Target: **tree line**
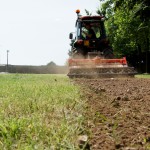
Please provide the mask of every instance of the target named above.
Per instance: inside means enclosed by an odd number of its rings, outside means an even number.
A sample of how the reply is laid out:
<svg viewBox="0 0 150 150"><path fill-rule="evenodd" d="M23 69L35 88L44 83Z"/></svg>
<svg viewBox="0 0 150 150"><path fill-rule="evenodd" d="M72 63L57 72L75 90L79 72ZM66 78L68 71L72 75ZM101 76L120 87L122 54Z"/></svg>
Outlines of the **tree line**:
<svg viewBox="0 0 150 150"><path fill-rule="evenodd" d="M66 66L59 66L54 63L55 62L51 62L46 65L37 66L27 65L8 65L8 66L6 65L0 66L0 72L18 73L26 73L41 74L67 74L68 72L68 67Z"/></svg>
<svg viewBox="0 0 150 150"><path fill-rule="evenodd" d="M108 37L112 46L113 47L115 56L118 57L126 56L128 61L130 65L134 66L139 72L150 72L150 41L150 0L109 0L105 1L106 0L100 0L101 2L103 1L103 2L100 8L98 8L97 13L105 16L106 19L105 24Z"/></svg>

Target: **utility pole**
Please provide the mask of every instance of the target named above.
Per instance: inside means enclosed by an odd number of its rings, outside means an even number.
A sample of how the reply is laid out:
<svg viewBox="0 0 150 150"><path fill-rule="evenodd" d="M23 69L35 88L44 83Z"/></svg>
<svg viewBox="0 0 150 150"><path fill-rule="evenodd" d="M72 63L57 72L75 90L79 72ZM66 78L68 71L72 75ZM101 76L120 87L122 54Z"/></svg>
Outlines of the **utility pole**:
<svg viewBox="0 0 150 150"><path fill-rule="evenodd" d="M9 50L7 50L7 63L6 68L6 72L8 72L8 56Z"/></svg>

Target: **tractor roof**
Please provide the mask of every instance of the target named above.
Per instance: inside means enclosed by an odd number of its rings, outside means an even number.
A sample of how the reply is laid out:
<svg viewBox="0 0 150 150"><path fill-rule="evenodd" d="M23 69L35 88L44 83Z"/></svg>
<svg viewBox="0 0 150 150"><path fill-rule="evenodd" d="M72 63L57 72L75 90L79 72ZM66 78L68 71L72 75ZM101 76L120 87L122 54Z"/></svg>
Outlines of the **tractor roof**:
<svg viewBox="0 0 150 150"><path fill-rule="evenodd" d="M78 16L77 21L99 21L104 20L104 16L99 16L101 15L98 16L94 15L96 16L91 16L87 15L89 16L84 16L80 15L80 10L78 9L76 10L77 16Z"/></svg>
<svg viewBox="0 0 150 150"><path fill-rule="evenodd" d="M81 16L80 19L83 20L100 20L105 17L102 16Z"/></svg>
<svg viewBox="0 0 150 150"><path fill-rule="evenodd" d="M81 22L80 21L82 22L83 21L87 22L85 21L103 21L104 17L102 16L78 16L78 17L77 21Z"/></svg>

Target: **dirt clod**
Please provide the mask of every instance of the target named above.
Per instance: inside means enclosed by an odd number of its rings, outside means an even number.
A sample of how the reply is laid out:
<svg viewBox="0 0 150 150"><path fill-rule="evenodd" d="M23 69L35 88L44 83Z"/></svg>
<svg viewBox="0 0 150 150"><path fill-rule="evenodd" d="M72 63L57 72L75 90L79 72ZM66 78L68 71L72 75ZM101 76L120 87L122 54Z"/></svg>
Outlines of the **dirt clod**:
<svg viewBox="0 0 150 150"><path fill-rule="evenodd" d="M79 148L86 150L89 150L90 148L89 144L88 143L88 136L86 135L80 135L78 138L78 144Z"/></svg>

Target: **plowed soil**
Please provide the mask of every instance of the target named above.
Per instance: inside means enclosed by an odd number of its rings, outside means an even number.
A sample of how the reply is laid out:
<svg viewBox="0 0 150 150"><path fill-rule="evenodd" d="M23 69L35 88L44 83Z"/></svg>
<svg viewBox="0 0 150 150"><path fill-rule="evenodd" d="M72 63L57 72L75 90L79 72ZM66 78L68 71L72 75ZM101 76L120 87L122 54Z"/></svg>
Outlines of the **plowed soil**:
<svg viewBox="0 0 150 150"><path fill-rule="evenodd" d="M150 79L128 78L119 78L121 79L114 78L108 79L76 79L75 82L82 87L84 95L86 95L88 106L86 127L89 131L88 133L90 149L93 150L117 150L115 149L124 150L146 150L150 149Z"/></svg>

